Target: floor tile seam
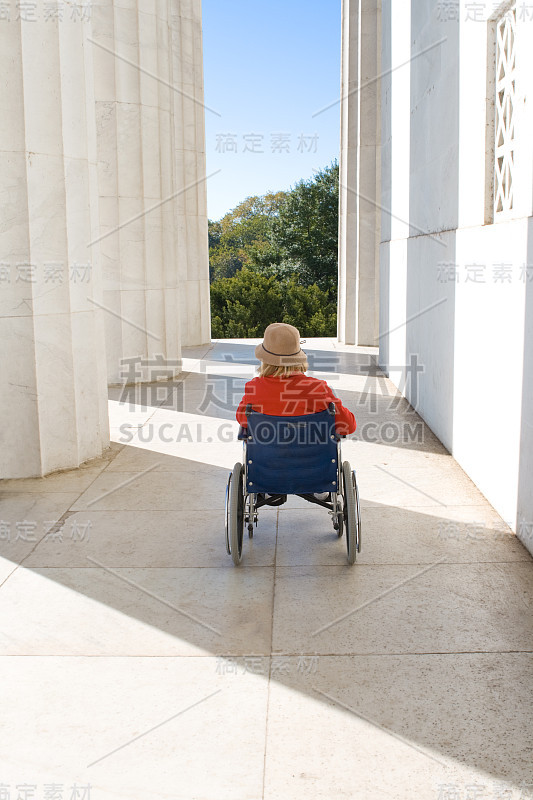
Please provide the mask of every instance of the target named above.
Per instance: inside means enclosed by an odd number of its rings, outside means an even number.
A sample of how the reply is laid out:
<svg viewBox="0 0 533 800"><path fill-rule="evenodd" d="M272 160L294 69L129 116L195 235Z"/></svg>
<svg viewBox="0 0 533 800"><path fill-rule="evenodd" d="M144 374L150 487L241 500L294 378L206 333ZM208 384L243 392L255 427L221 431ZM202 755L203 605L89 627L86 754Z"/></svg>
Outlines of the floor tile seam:
<svg viewBox="0 0 533 800"><path fill-rule="evenodd" d="M130 564L114 564L110 563L105 566L111 566L115 569L158 570L228 570L234 568L225 563L217 565L174 565L170 564L160 565L144 564L140 565ZM464 561L444 562L438 565L439 567L480 565L487 566L526 564L533 567L533 560L522 559L505 561ZM96 566L70 564L44 565L35 564L27 565L21 562L14 567L22 566L26 569L59 570L81 570L90 569L97 570L104 568ZM365 568L398 567L427 566L433 562L429 561L417 561L415 562L386 562L366 563L356 562L355 567L359 570ZM284 564L278 563L277 567L284 570L299 569L338 569L346 565L340 562L323 564L311 563ZM240 571L266 569L274 570L274 563L268 564L248 564L240 567ZM29 558L30 553L25 558Z"/></svg>
<svg viewBox="0 0 533 800"><path fill-rule="evenodd" d="M194 566L166 564L162 565L158 564L153 565L117 564L111 561L107 561L105 567L119 570L172 570L176 571L191 570L230 570L234 568L229 564ZM17 564L15 570L20 566L27 570L102 570L104 567L91 566L83 564L35 564ZM533 561L516 559L516 561L460 561L448 562L443 566L471 566L475 564L488 565L528 564L533 567ZM408 561L409 562L380 564L357 564L356 567L409 567L428 566L433 562L429 561L418 562ZM344 567L340 560L338 564L278 564L279 569L305 569L314 568L321 569L325 567ZM274 564L250 564L242 567L243 570L252 569L274 569ZM4 584L0 583L0 587Z"/></svg>
<svg viewBox="0 0 533 800"><path fill-rule="evenodd" d="M136 387L156 386L158 388L171 388L171 383L173 388L178 388L178 386L184 384L187 379L194 374L186 370L184 370L168 380L158 381L153 381L145 383L135 384L133 385ZM161 404L166 402L168 398L157 403L153 407L157 409Z"/></svg>
<svg viewBox="0 0 533 800"><path fill-rule="evenodd" d="M112 567L116 569L157 570L230 570L235 568L228 564L210 565L149 565L145 564L139 565L106 563L106 567ZM523 559L517 559L508 561L464 561L444 562L434 566L438 567L482 565L489 566L526 564L533 568L533 560ZM30 570L102 570L104 567L84 565L42 565L36 564L26 565L21 562L16 565L15 569L20 566ZM434 562L428 561L417 561L415 562L403 562L367 563L356 562L354 566L358 570L365 568L398 567L426 566ZM277 563L277 568L285 570L298 569L337 569L347 566L339 561L339 563L318 564L314 563L285 564ZM239 566L240 571L271 569L276 574L276 566L272 564L250 564ZM25 561L32 554L27 554Z"/></svg>
<svg viewBox="0 0 533 800"><path fill-rule="evenodd" d="M0 500L3 495L35 495L44 496L49 494L62 495L71 495L76 493L76 490L64 491L57 491L52 489L44 491L21 490L12 491L8 490L2 490L0 487ZM86 491L86 488L82 492ZM21 480L26 480L22 478Z"/></svg>
<svg viewBox="0 0 533 800"><path fill-rule="evenodd" d="M472 507L489 509L492 513L500 519L507 525L503 519L489 502L486 501L481 503L459 504L445 504L445 507L452 509L456 507L463 508L465 504ZM428 508L443 508L440 503L433 504L435 505L428 504L423 507ZM382 511L382 506L373 506L368 508L378 511ZM392 505L390 506L385 506L385 508L395 508L398 506ZM280 510L298 510L296 509L284 509L281 506ZM404 508L409 508L409 506L404 506ZM418 508L421 506L412 506Z"/></svg>
<svg viewBox="0 0 533 800"><path fill-rule="evenodd" d="M156 653L152 654L144 653L34 653L17 653L13 654L5 653L0 653L0 659L5 658L68 658L72 659L93 658L103 658L124 659L135 658L150 659L154 658L167 659L209 659L230 658L234 659L255 658L271 659L271 655L266 653L240 653L228 652L226 653L215 653L211 654L197 653L184 654L174 653Z"/></svg>
<svg viewBox="0 0 533 800"><path fill-rule="evenodd" d="M156 508L142 507L133 509L131 508L109 508L105 509L99 508L93 509L100 511L159 511L179 511L184 509L173 507ZM412 509L437 508L440 506L430 506L422 504L417 506L412 504L405 506L397 504L385 507L388 509L407 510ZM175 474L179 474L181 470L157 470L157 475L166 474L170 475ZM460 505L456 504L452 507L458 508L481 507L478 505L465 503ZM111 470L111 474L137 474L130 471L115 470ZM375 509L375 506L366 506L363 500L361 502L361 510L368 510ZM42 492L18 492L10 494L47 494ZM300 508L286 509L284 511L304 511L305 507ZM223 506L207 509L214 511L224 511ZM79 497L72 502L71 506L78 502ZM59 494L72 494L72 492L64 492ZM75 509L77 511L88 509ZM222 480L220 485L223 486Z"/></svg>
<svg viewBox="0 0 533 800"><path fill-rule="evenodd" d="M433 569L440 568L445 568L451 566L470 566L474 565L487 566L494 566L508 564L524 564L533 567L533 559L517 559L508 561L501 560L493 561L442 561L434 565ZM379 563L363 563L357 560L353 566L355 570L360 570L366 568L396 567L425 566L434 563L429 560L427 561L393 562ZM284 570L306 568L334 569L338 569L347 565L341 563L335 564L317 564L309 563L307 564L278 564L277 567Z"/></svg>
<svg viewBox="0 0 533 800"><path fill-rule="evenodd" d="M152 418L159 408L159 406L152 406L153 410L145 420L139 425L132 424L133 427L137 427L138 429L144 427Z"/></svg>
<svg viewBox="0 0 533 800"><path fill-rule="evenodd" d="M173 474L178 473L182 471L188 474L196 472L202 473L202 469L193 470L189 470L184 467L184 470L173 468L175 469L161 469L157 470L158 473L162 473ZM136 474L136 470L132 469L128 469L118 470L119 469L113 471L114 473L119 472L126 472ZM156 455L163 456L170 454L164 453L159 453L156 451L147 451ZM102 474L107 470L107 467L99 473ZM137 448L143 452L147 452L142 448ZM217 469L230 469L226 468L220 467ZM211 477L217 477L215 474ZM174 457L180 457L178 456L173 456ZM92 485L93 481L90 485Z"/></svg>
<svg viewBox="0 0 533 800"><path fill-rule="evenodd" d="M61 529L68 518L78 511L80 511L72 508L91 487L108 469L123 448L121 448L112 457L108 459L106 464L86 487L80 492L76 498L53 525L51 529ZM35 544L35 545L17 565L15 569L7 576L6 581L16 572L19 567L24 566L24 562L30 557L44 540L50 531L46 531L43 535ZM4 581L0 584L0 588L6 582ZM68 494L73 494L76 492L68 492ZM82 509L87 511L90 509Z"/></svg>
<svg viewBox="0 0 533 800"><path fill-rule="evenodd" d="M270 648L270 652L272 652L274 632L275 597L276 581L277 558L279 523L279 507L276 510L275 536L272 569L273 569L272 593L271 614L271 627ZM269 675L269 682L270 680L270 673Z"/></svg>
<svg viewBox="0 0 533 800"><path fill-rule="evenodd" d="M217 659L244 659L252 657L256 659L260 658L271 661L271 656L269 652L249 653L232 652L222 653L213 652L207 655L191 653L177 652L163 652L151 653L133 652L129 653L111 652L92 653L88 652L80 652L76 653L68 652L51 652L50 651L33 653L27 652L4 652L0 653L0 659L5 658L116 658L144 658L148 659L163 658L186 659L194 658ZM262 678L267 676L262 674Z"/></svg>
<svg viewBox="0 0 533 800"><path fill-rule="evenodd" d="M277 508L275 534L273 572L272 591L271 622L271 631L268 675L264 736L264 746L263 767L261 799L264 800L265 795L266 783L267 754L270 701L272 678L272 656L274 636L275 593L276 585L276 574L277 554L279 519L279 508Z"/></svg>
<svg viewBox="0 0 533 800"><path fill-rule="evenodd" d="M271 691L271 667L272 661L270 657L268 680L267 683L267 688L266 709L265 716L264 739L263 748L264 752L263 757L261 800L264 800L265 795L266 783L267 757L269 722L270 699Z"/></svg>
<svg viewBox="0 0 533 800"><path fill-rule="evenodd" d="M75 505L85 493L89 491L89 490L98 479L106 472L117 456L121 453L123 448L113 455L113 458L109 459L107 464L89 484L83 489L78 496L69 507L66 511L71 511L73 505Z"/></svg>
<svg viewBox="0 0 533 800"><path fill-rule="evenodd" d="M368 511L383 512L383 510L396 510L407 511L412 508L420 509L441 508L485 508L490 504L476 503L465 503L442 506L425 504L419 505L410 504L406 505L397 504L393 505L385 505L378 509L375 505L365 506L363 500L361 500L361 507ZM97 511L158 511L164 509L152 508L105 508L101 509L94 509ZM296 512L308 511L312 513L317 513L321 509L307 508L305 505L300 507L296 506L292 508L279 508L280 512ZM178 469L157 469L157 474L176 475L183 471ZM114 474L138 474L133 470L120 470L110 470ZM5 494L52 494L52 492L28 492L5 492ZM473 520L451 520L454 522L467 524ZM223 506L207 509L210 511L217 511L224 510ZM55 494L73 494L73 492L53 492ZM224 472L228 471L229 467L220 467ZM179 508L174 508L170 511L179 511L184 510ZM191 474L190 470L184 470L185 474ZM515 532L510 529L510 534L516 536ZM370 500L371 503L379 503L379 500L374 501ZM207 477L217 478L217 475ZM167 453L160 453L166 457Z"/></svg>
<svg viewBox="0 0 533 800"><path fill-rule="evenodd" d="M505 565L528 564L533 566L533 559L515 559L517 560L499 561L462 561L446 562L444 566L459 566L486 565L496 565L498 564ZM356 562L355 567L357 569L365 567L407 567L428 566L434 562L429 560L424 562L402 562L366 563ZM340 562L335 564L329 563L320 564L314 563L298 563L288 564L278 563L278 567L285 569L335 567L341 567L345 565Z"/></svg>
<svg viewBox="0 0 533 800"><path fill-rule="evenodd" d="M210 660L224 658L238 659L255 658L267 659L271 662L273 658L294 658L309 657L328 658L364 658L369 656L383 658L430 656L440 656L453 657L469 655L524 655L533 656L533 649L500 649L498 650L462 650L454 651L448 650L426 651L369 651L325 652L310 651L288 652L277 651L270 653L240 653L232 652L207 654L199 653L184 654L176 653L50 653L0 653L0 659L38 658L99 659L186 659L201 659Z"/></svg>
<svg viewBox="0 0 533 800"><path fill-rule="evenodd" d="M207 349L202 356L199 357L198 360L202 360L208 353L215 349L216 345L224 342L225 340L210 339L210 341L198 346L193 346L194 348L199 347L206 347ZM181 356L183 358L188 358L187 354L182 351ZM188 349L185 345L182 350L186 350Z"/></svg>
<svg viewBox="0 0 533 800"><path fill-rule="evenodd" d="M418 505L402 506L403 509L416 508L423 507L429 509L440 509L444 508L449 509L458 508L462 508L466 505L475 508L486 508L488 504L479 503L465 504L443 504L436 503L434 504L425 504L422 506ZM396 509L401 506L395 505L381 505L366 506L368 511L382 512L383 510ZM279 511L297 511L305 509L309 511L320 511L320 508L314 509L311 503L309 509L305 506L301 507L294 507L285 508L281 506ZM367 500L367 502L374 502L378 503L380 501L375 501ZM457 522L461 522L461 520L457 520Z"/></svg>
<svg viewBox="0 0 533 800"><path fill-rule="evenodd" d="M0 593L4 585L9 579L18 569L20 565L17 563L18 564L14 564L14 566L12 570L8 574L0 583Z"/></svg>
<svg viewBox="0 0 533 800"><path fill-rule="evenodd" d="M27 569L24 566L25 561L30 558L39 546L49 534L51 530L55 529L59 526L58 530L61 530L67 520L74 513L67 509L63 513L54 523L49 530L45 532L39 540L35 542L34 546L16 565L6 578L0 585L0 589L20 568Z"/></svg>
<svg viewBox="0 0 533 800"><path fill-rule="evenodd" d="M80 512L97 511L112 513L123 511L142 512L151 512L158 511L170 513L173 512L183 512L183 508L181 509L174 507L170 507L160 506L156 508L149 508L145 507L137 508L132 508L130 505L130 508L97 508L93 509L85 507L73 509L69 509L76 513ZM215 511L224 514L224 507L218 507L220 508L205 509L209 511ZM116 474L125 474L117 472ZM119 487L123 489L127 487Z"/></svg>
<svg viewBox="0 0 533 800"><path fill-rule="evenodd" d="M68 518L72 515L72 507L79 499L107 469L123 448L120 449L109 459L103 469L99 471L92 481L79 493L77 497L63 513L54 523L52 528L56 528L61 522L65 523ZM23 567L25 561L31 556L46 537L50 531L46 531L41 538L36 542L34 547L26 555L22 560L17 563L15 567L0 584L0 589L14 574L21 567ZM44 494L42 493L20 492L16 494ZM74 494L74 492L56 492L56 494ZM60 530L63 526L61 524Z"/></svg>
<svg viewBox="0 0 533 800"><path fill-rule="evenodd" d="M171 512L179 513L183 516L185 511L192 514L197 512L189 506L189 507L179 509L175 508L169 509L162 508L146 509L125 508L119 509L92 509L76 509L74 513L78 513L82 511L90 511L91 513L104 514L118 514L127 513L135 515L142 513L150 514L163 513L167 514ZM224 516L224 507L219 508L203 508L201 512L212 512L222 516L222 521Z"/></svg>
<svg viewBox="0 0 533 800"><path fill-rule="evenodd" d="M402 510L432 508L441 508L443 512L448 508L480 508L487 507L480 503L460 503L436 505L428 504L415 504L411 503L404 505L400 503L395 503L397 504L384 505L385 508ZM367 506L365 504L364 498L360 497L360 501L361 509L369 510L376 507L375 505ZM380 503L380 500L369 500L366 502L376 503ZM487 502L487 506L491 506Z"/></svg>
<svg viewBox="0 0 533 800"><path fill-rule="evenodd" d="M101 566L41 566L34 564L30 566L25 566L24 569L31 570L86 570L105 571L105 568L112 568L117 570L121 569L150 570L221 570L230 571L235 568L227 563L221 564L217 566L151 566L143 565L138 567L126 565L115 565L106 563L105 567ZM239 571L254 570L274 569L274 564L266 564L264 565L247 565L239 566ZM23 565L17 563L17 567Z"/></svg>
<svg viewBox="0 0 533 800"><path fill-rule="evenodd" d="M128 446L135 446L132 444L138 440L138 433L141 426L135 426L131 424L126 421L122 421L119 426L111 426L111 430L116 430L120 433L125 433L121 430L121 426L125 424L129 426L127 433L130 437L127 442L120 441L116 439L110 439L113 443L121 445L123 449Z"/></svg>
<svg viewBox="0 0 533 800"><path fill-rule="evenodd" d="M442 656L479 655L495 655L518 654L533 655L533 649L507 649L505 650L461 650L453 651L449 650L415 651L400 651L394 652L374 651L362 652L358 651L336 652L323 653L315 651L289 652L276 651L272 653L272 657L288 657L295 658L305 656L317 656L320 658L342 658L355 657L362 658L368 656L384 657L419 656L429 655Z"/></svg>
<svg viewBox="0 0 533 800"><path fill-rule="evenodd" d="M9 492L5 491L3 495L34 495L45 496L49 494L66 495L76 493L72 491L62 492L27 491ZM184 510L181 508L155 508L143 507L134 509L130 508L119 508L93 509L101 511L149 511L166 510L177 511ZM415 505L411 504L407 505L396 504L383 506L386 509L407 510L411 509L440 508L440 506L432 506L423 504L419 505ZM159 475L163 474L170 475L177 475L181 473L180 469L167 470L159 469L154 471ZM451 508L484 508L479 504L472 504L466 503L449 506ZM118 470L110 470L110 473L115 475L124 474L129 474L136 475L137 471ZM377 509L375 505L369 506L365 505L363 500L361 500L361 509L368 511L374 510L379 511L384 509ZM285 512L301 511L308 510L303 505L301 508L297 507L285 509L281 509ZM76 499L72 501L71 506L78 502L80 497L86 490L84 490ZM221 506L208 509L219 511L225 509ZM468 524L468 520L452 520L451 521ZM190 474L190 471L182 470L186 474ZM161 456L168 456L168 453L162 453ZM226 472L228 468L220 467ZM308 509L314 512L316 509ZM378 501L368 501L371 502L380 502ZM218 476L212 476L214 479ZM223 480L220 485L223 486Z"/></svg>

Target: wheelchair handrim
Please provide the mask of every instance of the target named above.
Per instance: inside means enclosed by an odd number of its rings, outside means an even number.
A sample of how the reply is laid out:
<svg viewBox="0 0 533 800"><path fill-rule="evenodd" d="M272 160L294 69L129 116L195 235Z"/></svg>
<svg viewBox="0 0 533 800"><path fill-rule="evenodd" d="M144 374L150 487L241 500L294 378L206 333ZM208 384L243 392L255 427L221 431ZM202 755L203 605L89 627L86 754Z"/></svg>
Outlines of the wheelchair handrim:
<svg viewBox="0 0 533 800"><path fill-rule="evenodd" d="M225 500L225 530L226 550L228 555L231 555L231 551L229 537L229 497L230 489L232 478L232 472L230 472L229 477L227 482Z"/></svg>

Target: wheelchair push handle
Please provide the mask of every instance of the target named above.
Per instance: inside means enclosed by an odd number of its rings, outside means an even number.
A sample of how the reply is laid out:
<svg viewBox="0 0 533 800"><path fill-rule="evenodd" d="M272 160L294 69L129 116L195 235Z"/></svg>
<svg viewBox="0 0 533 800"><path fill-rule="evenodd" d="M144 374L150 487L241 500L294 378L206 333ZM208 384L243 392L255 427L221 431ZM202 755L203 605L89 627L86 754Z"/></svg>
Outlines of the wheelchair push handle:
<svg viewBox="0 0 533 800"><path fill-rule="evenodd" d="M336 411L334 402L330 402L328 406L328 410L330 414L335 415ZM336 439L338 440L344 438L346 438L346 434L341 434L337 432L335 432Z"/></svg>

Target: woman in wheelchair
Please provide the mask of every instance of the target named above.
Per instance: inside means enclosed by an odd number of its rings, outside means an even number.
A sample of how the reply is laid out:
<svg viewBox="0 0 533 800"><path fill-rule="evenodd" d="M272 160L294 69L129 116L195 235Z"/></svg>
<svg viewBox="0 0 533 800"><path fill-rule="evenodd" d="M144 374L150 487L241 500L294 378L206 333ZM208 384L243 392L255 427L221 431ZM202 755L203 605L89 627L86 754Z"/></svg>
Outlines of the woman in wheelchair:
<svg viewBox="0 0 533 800"><path fill-rule="evenodd" d="M326 382L304 374L308 367L306 354L301 350L299 331L293 326L283 323L272 323L265 331L263 342L256 347L255 354L260 362L259 375L247 383L236 416L241 428L239 437L244 443L244 464L236 464L228 480L226 495L226 547L235 564L241 563L244 522L248 525L249 537L253 536L253 523L257 523L257 510L264 505L282 505L290 494L296 494L329 510L339 537L346 527L349 564L354 563L356 551L360 549L360 526L357 484L348 462L340 462L340 437L356 431L355 417L335 395Z"/></svg>
<svg viewBox="0 0 533 800"><path fill-rule="evenodd" d="M315 413L327 409L332 402L335 406L335 431L342 436L356 431L355 417L334 394L326 382L304 374L308 368L306 353L300 349L300 333L294 326L283 323L273 323L265 330L263 343L257 346L255 354L260 361L259 376L248 382L245 387L245 393L239 405L236 416L242 428L247 428L246 406L251 405L253 410L260 413L277 416L297 416ZM288 499L286 495L267 495L265 503L271 505L281 505ZM318 500L329 500L330 492L313 493Z"/></svg>

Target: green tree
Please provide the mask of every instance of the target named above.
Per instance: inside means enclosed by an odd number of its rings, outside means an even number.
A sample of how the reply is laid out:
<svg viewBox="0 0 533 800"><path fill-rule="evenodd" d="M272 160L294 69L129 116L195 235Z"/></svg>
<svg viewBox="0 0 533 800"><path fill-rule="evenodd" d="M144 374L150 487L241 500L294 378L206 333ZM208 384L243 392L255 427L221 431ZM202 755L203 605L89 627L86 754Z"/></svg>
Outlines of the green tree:
<svg viewBox="0 0 533 800"><path fill-rule="evenodd" d="M209 221L210 274L211 280L233 276L239 270L254 263L254 255L273 249L269 239L273 219L277 216L279 208L285 198L285 192L278 192L247 198L217 222Z"/></svg>
<svg viewBox="0 0 533 800"><path fill-rule="evenodd" d="M247 338L261 336L266 326L278 318L282 311L282 293L280 285L275 276L266 276L243 267L234 277L215 280L211 286L211 313L212 335L216 338Z"/></svg>
<svg viewBox="0 0 533 800"><path fill-rule="evenodd" d="M263 273L286 278L293 276L297 282L305 286L315 283L323 290L335 293L337 284L338 238L338 188L339 174L338 165L335 160L330 166L320 171L311 179L299 181L290 191L249 197L218 221L209 221L210 280L233 276L245 266Z"/></svg>
<svg viewBox="0 0 533 800"><path fill-rule="evenodd" d="M318 172L314 178L298 182L287 195L276 217L272 222L271 242L274 250L280 254L281 262L292 266L291 272L297 277L298 282L306 286L316 283L320 288L333 294L336 294L338 261L338 202L339 170L336 160L332 165Z"/></svg>
<svg viewBox="0 0 533 800"><path fill-rule="evenodd" d="M337 311L336 300L331 298L328 292L323 291L315 284L305 287L299 284L292 278L285 282L284 314L280 321L294 325L299 329L302 336L317 337L335 337L337 333Z"/></svg>
<svg viewBox="0 0 533 800"><path fill-rule="evenodd" d="M262 336L267 325L275 321L287 322L298 327L302 336L336 336L336 304L328 294L315 285L303 287L292 278L281 279L276 275L267 275L244 267L235 276L214 281L211 287L212 335L216 338L245 338Z"/></svg>
<svg viewBox="0 0 533 800"><path fill-rule="evenodd" d="M338 163L334 162L310 179L300 181L289 191L249 197L218 221L209 223L212 330L215 337L245 338L262 336L265 327L273 321L284 321L296 325L304 336L336 336L337 251L338 241Z"/></svg>

